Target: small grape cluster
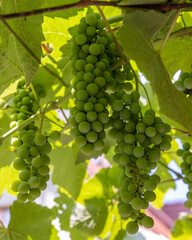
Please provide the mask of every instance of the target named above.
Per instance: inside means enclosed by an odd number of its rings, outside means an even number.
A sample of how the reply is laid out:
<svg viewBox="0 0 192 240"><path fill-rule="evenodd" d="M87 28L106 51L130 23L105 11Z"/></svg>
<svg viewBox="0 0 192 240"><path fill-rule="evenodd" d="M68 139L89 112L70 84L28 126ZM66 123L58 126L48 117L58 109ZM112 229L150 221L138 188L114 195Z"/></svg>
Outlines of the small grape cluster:
<svg viewBox="0 0 192 240"><path fill-rule="evenodd" d="M127 232L133 234L137 232L140 225L150 228L153 227L153 219L141 212L142 209L147 209L150 202L154 201L156 198L154 191L160 181L159 175L150 175L151 170L156 168L158 159L159 161L162 151L169 150L171 147L171 136L167 134L170 130L170 126L162 121L161 118L155 116L155 113L152 109L145 112L144 116L141 115L141 107L139 103L140 94L136 91L133 91L129 94L122 89L114 93L109 96L109 101L114 114L112 114L113 120L113 127L109 132L112 137L116 139L117 144L114 150L115 154L113 158L114 162L118 164L123 170L121 182L119 205L119 212L122 218L125 219L132 218L133 221L128 222L127 227Z"/></svg>
<svg viewBox="0 0 192 240"><path fill-rule="evenodd" d="M17 86L17 90L14 95L12 103L10 104L11 110L11 118L12 120L10 124L10 128L12 128L22 123L23 122L30 116L34 113L40 108L39 104L36 100L33 93L30 88L26 89L25 86L25 80L23 79L19 81ZM33 123L27 127L31 129L37 130Z"/></svg>
<svg viewBox="0 0 192 240"><path fill-rule="evenodd" d="M38 127L32 122L25 127L21 130L17 132L11 140L11 147L17 152L17 156L13 163L13 166L15 169L20 171L19 176L19 180L14 181L11 186L12 190L18 193L17 200L22 203L26 201L26 200L33 201L40 196L41 192L46 189L47 185L46 183L49 179L49 172L50 170L48 166L50 162L49 154L52 148L48 140L48 136L38 132ZM13 117L13 122L11 123L11 127L15 126L21 123L20 120L22 120L22 122L32 115L28 110L36 112L39 107L38 103L36 103L33 95L31 89L24 89L25 82L21 81L23 82L19 82L17 91L13 98L14 108ZM50 134L49 138L53 140L58 140L60 137L60 132L54 131Z"/></svg>
<svg viewBox="0 0 192 240"><path fill-rule="evenodd" d="M184 142L183 145L183 149L178 149L176 153L178 156L182 157L183 162L182 162L180 166L182 170L182 174L184 175L183 182L187 184L188 184L189 193L188 191L187 195L187 199L189 199L184 203L186 207L191 208L192 206L192 154L191 149L190 151L191 146L189 142Z"/></svg>
<svg viewBox="0 0 192 240"><path fill-rule="evenodd" d="M175 81L174 84L177 89L177 90L181 91L185 93L189 100L192 100L192 70L191 72L187 73L189 72L182 72L180 75L179 80Z"/></svg>

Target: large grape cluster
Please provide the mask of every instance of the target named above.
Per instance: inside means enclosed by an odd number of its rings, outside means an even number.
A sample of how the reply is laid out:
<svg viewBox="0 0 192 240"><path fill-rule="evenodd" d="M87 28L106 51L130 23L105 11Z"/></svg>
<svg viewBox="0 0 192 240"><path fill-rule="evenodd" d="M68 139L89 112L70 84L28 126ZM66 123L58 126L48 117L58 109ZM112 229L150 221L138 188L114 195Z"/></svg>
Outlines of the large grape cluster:
<svg viewBox="0 0 192 240"><path fill-rule="evenodd" d="M48 166L50 162L50 159L48 155L52 149L51 145L48 141L48 136L37 132L38 128L33 122L28 125L18 132L11 140L11 146L16 150L17 156L13 163L13 167L17 170L19 170L19 180L14 181L11 186L13 191L18 192L17 197L18 202L25 202L26 200L33 201L40 196L41 192L46 189L47 185L46 183L49 179L49 172L50 170ZM36 103L33 95L31 89L24 89L24 82L19 82L17 91L13 99L13 103L15 104L14 113L12 109L13 118L13 122L11 124L11 128L14 125L18 125L20 120L24 121L26 118L30 117L30 111L36 111L37 109L38 103ZM54 140L58 140L60 133L54 130L49 137ZM36 106L34 110L33 106Z"/></svg>
<svg viewBox="0 0 192 240"><path fill-rule="evenodd" d="M108 88L118 88L122 85L126 85L127 89L133 86L129 83L124 83L124 79L125 75L120 72L111 73L110 68L118 61L118 55L115 44L111 35L106 33L105 29L105 24L98 13L92 13L94 14L89 14L84 18L82 18L77 30L78 34L74 37L73 46L73 55L74 53L73 61L74 69L76 76L73 83L73 94L75 106L71 111L72 118L71 119L72 128L71 133L74 137L77 144L85 154L90 155L94 150L101 151L104 147L105 129L110 126L110 122L109 113L106 107L108 105L106 89ZM129 78L132 78L129 68L126 72Z"/></svg>
<svg viewBox="0 0 192 240"><path fill-rule="evenodd" d="M191 208L192 206L192 153L190 149L191 147L190 143L186 142L184 142L183 145L183 149L178 149L176 153L178 156L182 157L183 162L182 162L180 166L182 170L182 174L184 175L183 182L184 180L184 183L188 184L189 193L188 191L187 195L187 199L189 199L184 203L186 207Z"/></svg>
<svg viewBox="0 0 192 240"><path fill-rule="evenodd" d="M115 148L115 154L113 158L114 162L118 164L123 170L121 182L119 205L119 212L122 218L125 219L131 218L133 221L128 222L127 227L127 232L133 234L137 232L140 225L149 228L153 227L153 219L141 212L142 209L147 209L150 202L154 201L156 198L154 191L160 181L159 175L150 175L151 170L156 168L158 159L160 159L161 151L169 150L171 146L171 136L167 134L170 130L170 126L162 121L160 118L155 116L155 113L152 109L145 112L144 116L141 115L141 107L139 103L140 94L137 91L133 91L129 94L124 92L124 90L120 90L108 96L113 112L113 127L109 132L116 140L117 144Z"/></svg>
<svg viewBox="0 0 192 240"><path fill-rule="evenodd" d="M179 80L175 81L174 84L177 89L177 90L181 91L185 93L189 100L192 100L192 71L190 72L182 72L180 75Z"/></svg>

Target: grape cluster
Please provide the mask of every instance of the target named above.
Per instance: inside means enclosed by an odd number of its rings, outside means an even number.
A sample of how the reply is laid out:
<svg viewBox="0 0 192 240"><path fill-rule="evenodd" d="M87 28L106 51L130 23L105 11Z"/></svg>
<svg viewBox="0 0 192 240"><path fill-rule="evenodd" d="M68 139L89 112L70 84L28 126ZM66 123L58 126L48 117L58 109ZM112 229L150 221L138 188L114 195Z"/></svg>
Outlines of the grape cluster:
<svg viewBox="0 0 192 240"><path fill-rule="evenodd" d="M119 212L122 218L125 219L131 218L133 221L128 222L127 227L127 232L133 234L137 232L140 225L149 228L153 227L153 219L141 212L142 209L147 209L150 202L154 201L156 198L154 191L160 181L159 175L150 175L151 170L156 168L158 159L159 161L162 151L169 150L171 147L171 136L167 134L170 130L170 126L162 121L161 118L155 116L155 113L152 109L145 112L144 116L141 115L141 107L139 103L140 94L136 91L133 91L129 94L122 89L114 93L109 96L109 101L114 114L112 114L113 120L113 127L109 132L112 137L116 139L117 144L114 150L115 154L113 158L114 162L118 164L123 170L121 182L119 205Z"/></svg>
<svg viewBox="0 0 192 240"><path fill-rule="evenodd" d="M87 155L91 154L94 150L101 151L104 147L105 129L110 126L109 112L107 109L108 102L106 88L120 88L122 84L127 89L132 88L132 84L124 81L125 74L117 70L112 73L110 71L110 67L117 62L119 58L114 41L110 34L107 34L105 30L105 24L98 13L89 14L84 18L82 18L78 27L77 34L73 40L73 63L74 71L76 76L73 82L73 94L75 106L71 111L71 124L73 128L70 132L75 139L76 143L81 149L83 153ZM132 78L129 66L125 70L128 78Z"/></svg>
<svg viewBox="0 0 192 240"><path fill-rule="evenodd" d="M187 184L188 184L189 193L188 191L187 195L187 199L189 199L185 202L185 206L189 208L191 208L192 206L192 153L190 149L191 147L190 143L186 142L184 142L183 145L183 149L178 149L176 153L178 156L182 157L183 162L182 162L180 166L182 170L182 174L184 175L183 182Z"/></svg>
<svg viewBox="0 0 192 240"><path fill-rule="evenodd" d="M189 72L182 72L180 75L180 76L179 80L175 81L174 84L177 89L177 90L181 91L185 93L189 100L192 100L192 70L191 72L187 73Z"/></svg>
<svg viewBox="0 0 192 240"><path fill-rule="evenodd" d="M49 179L49 172L50 170L48 166L50 162L49 154L52 148L48 140L48 136L37 132L38 128L33 122L28 125L21 130L17 132L11 140L11 144L12 148L16 150L17 156L13 163L13 166L15 169L20 171L19 176L19 180L14 181L11 186L13 191L18 192L17 197L18 202L24 202L27 200L33 201L40 196L41 192L46 189L47 185L46 183ZM17 91L13 98L13 102L15 106L13 114L13 122L11 123L11 127L15 126L22 122L31 116L29 111L33 110L32 111L36 112L39 107L38 103L36 103L33 95L31 89L24 89L25 82L19 82ZM60 132L56 131L52 131L50 135L50 139L54 140L58 140L60 137Z"/></svg>

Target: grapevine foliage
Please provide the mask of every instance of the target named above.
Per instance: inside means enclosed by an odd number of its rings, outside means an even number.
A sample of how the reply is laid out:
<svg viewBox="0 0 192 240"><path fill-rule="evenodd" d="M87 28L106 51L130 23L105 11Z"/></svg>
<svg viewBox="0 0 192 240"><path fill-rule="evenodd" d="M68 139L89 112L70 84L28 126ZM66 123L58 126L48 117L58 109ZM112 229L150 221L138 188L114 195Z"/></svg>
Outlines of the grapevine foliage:
<svg viewBox="0 0 192 240"><path fill-rule="evenodd" d="M190 28L192 20L190 13L182 12L182 18L176 10L165 13L160 11L111 7L98 8L90 6L32 16L0 21L0 175L0 194L5 190L18 197L10 208L11 218L8 227L0 226L0 238L17 240L19 235L25 238L58 240L57 231L50 221L56 218L60 221L61 229L69 232L72 240L90 240L95 238L115 240L123 240L126 234L136 234L141 226L150 229L157 223L145 212L150 205L162 207L164 196L169 189L175 187L175 180L183 181L188 187L185 204L187 208L192 208L192 155L191 150L192 94L191 49ZM34 0L33 4L19 0L14 2L10 0L1 2L0 13L32 11L36 8L51 8L50 3ZM50 179L58 186L58 194L53 208L41 207L37 203L41 202L41 195L46 194L47 184ZM190 237L190 216L177 220L172 232L172 239L182 240L183 234ZM94 164L91 158L101 157L101 166L96 175L90 166ZM169 168L169 164L173 159L181 169L181 173ZM182 70L177 80L170 81L177 70ZM63 4L78 4L82 2L70 0ZM141 74L145 75L149 83L142 82ZM131 1L120 1L119 5L131 4ZM169 174L170 170L176 174L177 180ZM55 1L54 5L62 5L61 1ZM184 143L179 148L177 144L180 140ZM170 36L168 30L175 25ZM146 3L141 1L137 4Z"/></svg>

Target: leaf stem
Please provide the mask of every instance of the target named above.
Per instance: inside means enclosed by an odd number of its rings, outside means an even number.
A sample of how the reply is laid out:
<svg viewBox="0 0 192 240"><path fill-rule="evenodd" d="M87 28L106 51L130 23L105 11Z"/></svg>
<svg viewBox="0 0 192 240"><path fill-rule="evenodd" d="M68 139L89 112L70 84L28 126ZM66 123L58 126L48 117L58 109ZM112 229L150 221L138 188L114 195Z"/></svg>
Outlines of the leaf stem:
<svg viewBox="0 0 192 240"><path fill-rule="evenodd" d="M39 135L42 131L43 125L45 112L44 111L41 115L41 121L39 131Z"/></svg>
<svg viewBox="0 0 192 240"><path fill-rule="evenodd" d="M60 108L59 108L63 116L65 121L67 122L68 120L66 115L62 107L60 105Z"/></svg>
<svg viewBox="0 0 192 240"><path fill-rule="evenodd" d="M119 44L111 28L109 23L100 7L101 6L97 6L97 8L100 14L103 19L103 20L105 23L113 39L116 46L117 50L121 57L125 57L124 56L123 52L122 52Z"/></svg>
<svg viewBox="0 0 192 240"><path fill-rule="evenodd" d="M35 54L23 41L17 34L4 19L2 21L4 24L14 36L21 44L30 54L38 64L41 64L41 61L40 60ZM44 65L42 65L43 68L53 76L59 80L63 86L68 87L68 86L59 75L54 72Z"/></svg>
<svg viewBox="0 0 192 240"><path fill-rule="evenodd" d="M179 177L175 179L170 179L163 181L162 181L158 184L163 184L169 182L174 182L179 180L183 178Z"/></svg>
<svg viewBox="0 0 192 240"><path fill-rule="evenodd" d="M178 37L182 37L188 35L192 35L192 27L186 27L182 28L170 34L169 38L167 39L170 40L174 39ZM154 41L153 45L156 46L162 43L163 40L161 39Z"/></svg>
<svg viewBox="0 0 192 240"><path fill-rule="evenodd" d="M150 108L151 110L152 108L151 102L146 88L140 81L138 81L141 86L142 86L144 90L149 104Z"/></svg>
<svg viewBox="0 0 192 240"><path fill-rule="evenodd" d="M29 118L23 122L19 125L10 130L4 134L0 137L0 146L4 140L8 138L15 133L25 127L29 124L34 121L40 117L41 117L41 114L42 110L41 110L40 110L35 114L33 115ZM62 103L66 101L73 96L71 95L73 94L69 94L56 101L57 102L52 102L46 109L42 109L45 113L50 111L53 110L58 109Z"/></svg>
<svg viewBox="0 0 192 240"><path fill-rule="evenodd" d="M188 132L177 128L171 128L177 131L188 135L189 136L190 136L192 135Z"/></svg>
<svg viewBox="0 0 192 240"><path fill-rule="evenodd" d="M179 17L180 14L182 10L181 8L176 15L167 33L158 51L160 53L162 50L167 41L168 40L171 33L174 27L178 17Z"/></svg>
<svg viewBox="0 0 192 240"><path fill-rule="evenodd" d="M39 101L34 87L32 83L30 83L30 86L34 95L35 100L38 102Z"/></svg>
<svg viewBox="0 0 192 240"><path fill-rule="evenodd" d="M167 166L167 165L160 161L158 161L158 163L172 172L179 178L180 178L180 179L184 177L182 175L171 168Z"/></svg>

